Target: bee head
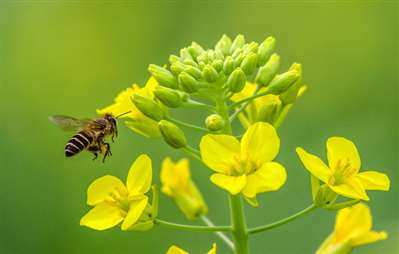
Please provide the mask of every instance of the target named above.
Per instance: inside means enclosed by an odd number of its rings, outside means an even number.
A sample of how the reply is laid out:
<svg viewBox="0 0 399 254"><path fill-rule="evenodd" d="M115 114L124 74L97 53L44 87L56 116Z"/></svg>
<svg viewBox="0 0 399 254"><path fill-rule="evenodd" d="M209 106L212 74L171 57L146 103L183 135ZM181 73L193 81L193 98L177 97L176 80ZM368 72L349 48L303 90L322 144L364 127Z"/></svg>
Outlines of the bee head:
<svg viewBox="0 0 399 254"><path fill-rule="evenodd" d="M104 117L104 118L114 126L116 126L116 122L115 118L111 115L112 114L106 113Z"/></svg>

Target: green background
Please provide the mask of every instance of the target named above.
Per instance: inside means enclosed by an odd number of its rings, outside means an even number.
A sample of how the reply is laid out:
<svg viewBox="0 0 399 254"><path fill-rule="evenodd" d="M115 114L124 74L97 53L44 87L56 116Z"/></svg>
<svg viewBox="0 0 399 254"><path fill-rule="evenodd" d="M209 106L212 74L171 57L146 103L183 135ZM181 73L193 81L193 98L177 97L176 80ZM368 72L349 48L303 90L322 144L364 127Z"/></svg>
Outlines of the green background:
<svg viewBox="0 0 399 254"><path fill-rule="evenodd" d="M1 97L0 144L0 253L163 253L173 242L194 253L205 253L216 240L221 253L228 253L223 244L212 234L175 231L158 227L146 233L122 232L117 228L99 233L79 226L79 219L89 209L85 204L86 187L96 178L105 174L112 174L124 179L131 163L140 153L148 153L153 159L155 183L159 182L158 174L162 158L169 155L176 159L185 156L178 151L172 151L161 140L148 140L133 133L121 124L119 138L112 148L115 155L104 164L99 160L92 163L90 154L83 154L71 159L64 158L63 148L70 134L62 132L48 122L47 117L53 114L66 114L78 117L94 117L96 108L110 104L116 94L134 82L143 84L148 77L147 68L149 63L165 64L169 55L194 40L205 46L213 46L223 33L233 36L241 32L250 40L261 41L270 34L277 38L277 50L282 57L284 70L293 62L303 63L304 79L309 88L305 95L295 106L279 133L282 141L282 148L277 160L287 167L288 181L281 191L260 195L261 209L246 207L249 226L270 222L298 211L310 203L309 177L293 151L299 145L325 158L325 142L328 137L336 135L347 137L356 143L361 155L363 169L376 169L389 174L392 184L390 193L370 192L375 229L389 231L389 240L356 249L355 253L399 253L398 156L398 5L397 1L332 2L277 2L183 1L147 2L123 1L89 2L67 1L1 1L0 6L0 90ZM275 230L253 236L250 241L252 253L312 253L333 228L335 213L321 210ZM192 161L192 173L205 197L210 208L209 216L218 224L227 224L229 220L226 194L208 181L209 171L196 161ZM187 222L170 200L162 196L160 202L160 218L183 223ZM201 123L206 115L187 112L177 113L178 118Z"/></svg>

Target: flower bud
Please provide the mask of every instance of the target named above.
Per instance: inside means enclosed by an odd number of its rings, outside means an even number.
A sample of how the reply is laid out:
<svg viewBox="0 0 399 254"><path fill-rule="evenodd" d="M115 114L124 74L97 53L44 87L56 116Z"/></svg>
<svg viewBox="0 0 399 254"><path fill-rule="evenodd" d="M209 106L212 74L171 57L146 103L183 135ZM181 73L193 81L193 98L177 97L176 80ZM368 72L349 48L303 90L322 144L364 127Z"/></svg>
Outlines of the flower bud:
<svg viewBox="0 0 399 254"><path fill-rule="evenodd" d="M169 158L165 158L162 164L162 167L160 175L162 186L162 192L173 199L176 204L181 211L185 214L188 219L195 219L202 215L206 214L208 209L206 204L200 192L191 178L189 163L188 159L183 159L175 163Z"/></svg>
<svg viewBox="0 0 399 254"><path fill-rule="evenodd" d="M223 61L219 59L217 59L213 61L212 64L212 65L217 72L218 72L222 71L223 67Z"/></svg>
<svg viewBox="0 0 399 254"><path fill-rule="evenodd" d="M349 241L339 242L337 242L335 238L332 237L328 237L323 243L316 252L316 254L348 254L352 253L353 247L350 243Z"/></svg>
<svg viewBox="0 0 399 254"><path fill-rule="evenodd" d="M263 102L261 106L260 105L257 113L256 120L257 121L273 123L279 114L281 108L281 104L282 104L279 98L275 95L270 94L265 96L261 98Z"/></svg>
<svg viewBox="0 0 399 254"><path fill-rule="evenodd" d="M178 77L179 83L184 91L188 93L193 93L198 91L199 85L198 81L186 72L181 72Z"/></svg>
<svg viewBox="0 0 399 254"><path fill-rule="evenodd" d="M182 130L174 124L170 122L165 120L161 120L158 124L161 134L166 143L170 145L171 147L176 148L176 149L185 147L187 145L187 141L185 136Z"/></svg>
<svg viewBox="0 0 399 254"><path fill-rule="evenodd" d="M243 49L242 48L238 48L230 55L234 58L233 59L238 57L239 55L243 53Z"/></svg>
<svg viewBox="0 0 399 254"><path fill-rule="evenodd" d="M234 61L232 57L230 56L229 56L224 60L223 67L223 72L227 75L231 73L234 69Z"/></svg>
<svg viewBox="0 0 399 254"><path fill-rule="evenodd" d="M155 97L161 101L165 106L173 108L179 107L183 102L181 95L177 90L172 89L165 87L159 86L155 88L154 93Z"/></svg>
<svg viewBox="0 0 399 254"><path fill-rule="evenodd" d="M186 59L182 62L186 65L189 66L198 67L198 65L194 60L190 59Z"/></svg>
<svg viewBox="0 0 399 254"><path fill-rule="evenodd" d="M224 57L223 53L219 50L217 48L215 51L215 56L216 60L222 60L223 62Z"/></svg>
<svg viewBox="0 0 399 254"><path fill-rule="evenodd" d="M206 65L206 63L202 61L200 61L198 65L199 65L200 70L204 70L203 69Z"/></svg>
<svg viewBox="0 0 399 254"><path fill-rule="evenodd" d="M205 66L202 72L202 74L204 78L207 82L212 82L216 81L218 77L218 72L210 65L206 65L208 66Z"/></svg>
<svg viewBox="0 0 399 254"><path fill-rule="evenodd" d="M222 117L218 114L212 114L207 117L205 121L206 128L211 131L218 131L224 128L225 124L225 123Z"/></svg>
<svg viewBox="0 0 399 254"><path fill-rule="evenodd" d="M255 53L257 52L259 45L259 44L255 42L251 42L251 43L244 45L243 50L243 54L246 55L252 52Z"/></svg>
<svg viewBox="0 0 399 254"><path fill-rule="evenodd" d="M232 53L237 49L242 48L245 43L245 38L242 34L238 34L235 38L232 44L230 49L230 53Z"/></svg>
<svg viewBox="0 0 399 254"><path fill-rule="evenodd" d="M195 60L200 54L201 54L205 51L204 50L198 43L194 42L193 41L190 47L188 47L189 54L190 53L192 55Z"/></svg>
<svg viewBox="0 0 399 254"><path fill-rule="evenodd" d="M216 55L214 51L210 49L206 51L208 52L207 53L209 61L209 62L213 62L211 61L215 60Z"/></svg>
<svg viewBox="0 0 399 254"><path fill-rule="evenodd" d="M210 61L208 55L209 54L205 51L197 57L197 62L202 63L200 62L204 62L205 64L209 62Z"/></svg>
<svg viewBox="0 0 399 254"><path fill-rule="evenodd" d="M158 81L160 85L165 86L171 88L177 88L177 83L175 78L172 73L165 68L152 64L150 64L148 68L148 70L154 78Z"/></svg>
<svg viewBox="0 0 399 254"><path fill-rule="evenodd" d="M170 55L169 57L169 61L171 65L176 62L180 62L181 60L178 56L174 55Z"/></svg>
<svg viewBox="0 0 399 254"><path fill-rule="evenodd" d="M178 61L175 62L171 65L170 70L176 75L180 74L181 72L185 70L186 66L182 63Z"/></svg>
<svg viewBox="0 0 399 254"><path fill-rule="evenodd" d="M289 104L294 102L298 96L300 90L302 86L301 80L302 82L302 69L301 64L294 63L290 68L289 70L295 70L300 76L290 88L282 94L281 95L281 100L282 100L284 104Z"/></svg>
<svg viewBox="0 0 399 254"><path fill-rule="evenodd" d="M235 58L234 59L234 66L235 68L240 66L245 57L243 53L241 53Z"/></svg>
<svg viewBox="0 0 399 254"><path fill-rule="evenodd" d="M230 75L227 80L226 83L228 87L231 92L236 93L240 92L244 87L246 82L246 76L242 69L240 68L236 68Z"/></svg>
<svg viewBox="0 0 399 254"><path fill-rule="evenodd" d="M266 38L260 45L258 49L258 66L263 66L269 59L273 52L275 48L275 38L270 36L271 37Z"/></svg>
<svg viewBox="0 0 399 254"><path fill-rule="evenodd" d="M251 52L243 59L243 60L240 66L241 66L241 68L245 73L246 75L250 75L255 71L257 64L257 56L255 53Z"/></svg>
<svg viewBox="0 0 399 254"><path fill-rule="evenodd" d="M289 71L276 76L270 83L268 87L271 94L280 94L284 92L298 80L300 76L298 72L294 70Z"/></svg>
<svg viewBox="0 0 399 254"><path fill-rule="evenodd" d="M228 55L232 43L230 38L226 35L223 35L222 37L217 43L215 47L215 50L220 50L224 55Z"/></svg>
<svg viewBox="0 0 399 254"><path fill-rule="evenodd" d="M189 74L193 77L198 80L202 78L202 74L201 70L196 67L192 66L188 66L184 71Z"/></svg>
<svg viewBox="0 0 399 254"><path fill-rule="evenodd" d="M273 54L265 65L261 67L260 68L258 72L255 80L258 85L262 86L266 86L269 84L276 74L279 68L280 64L280 58L277 54Z"/></svg>
<svg viewBox="0 0 399 254"><path fill-rule="evenodd" d="M156 121L159 121L164 118L164 113L162 109L155 101L150 98L136 94L134 94L132 100L135 106L146 116Z"/></svg>
<svg viewBox="0 0 399 254"><path fill-rule="evenodd" d="M182 48L180 51L180 55L184 62L185 59L189 59L193 60L193 58L191 54L190 53L187 48Z"/></svg>

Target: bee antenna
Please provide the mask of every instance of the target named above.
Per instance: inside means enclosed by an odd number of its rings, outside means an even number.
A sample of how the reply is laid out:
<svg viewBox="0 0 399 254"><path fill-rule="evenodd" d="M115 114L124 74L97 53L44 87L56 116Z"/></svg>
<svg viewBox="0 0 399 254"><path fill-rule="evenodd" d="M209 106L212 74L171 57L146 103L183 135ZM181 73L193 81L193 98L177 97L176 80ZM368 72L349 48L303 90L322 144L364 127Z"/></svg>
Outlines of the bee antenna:
<svg viewBox="0 0 399 254"><path fill-rule="evenodd" d="M116 118L118 118L122 116L132 112L133 111L128 111L126 112L121 114L115 117Z"/></svg>

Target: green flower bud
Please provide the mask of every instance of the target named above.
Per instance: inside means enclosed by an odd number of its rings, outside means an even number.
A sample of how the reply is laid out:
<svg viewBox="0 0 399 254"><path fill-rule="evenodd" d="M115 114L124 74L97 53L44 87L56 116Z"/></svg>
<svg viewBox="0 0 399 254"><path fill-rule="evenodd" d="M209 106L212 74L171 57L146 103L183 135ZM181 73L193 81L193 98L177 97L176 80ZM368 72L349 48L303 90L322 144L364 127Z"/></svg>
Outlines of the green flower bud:
<svg viewBox="0 0 399 254"><path fill-rule="evenodd" d="M206 65L206 63L202 61L200 63L199 61L199 65L198 63L200 69L203 70L203 69Z"/></svg>
<svg viewBox="0 0 399 254"><path fill-rule="evenodd" d="M193 60L193 58L191 54L190 53L187 48L182 48L180 51L180 55L184 62L185 59L189 59Z"/></svg>
<svg viewBox="0 0 399 254"><path fill-rule="evenodd" d="M193 66L194 67L198 67L198 65L194 60L190 59L186 59L182 62L186 65Z"/></svg>
<svg viewBox="0 0 399 254"><path fill-rule="evenodd" d="M216 59L218 60L214 60L212 63L213 68L214 67L217 72L218 72L222 71L223 67L223 61L219 59Z"/></svg>
<svg viewBox="0 0 399 254"><path fill-rule="evenodd" d="M164 113L162 109L155 101L148 97L142 96L138 94L134 94L132 100L135 106L146 116L156 121L161 121L164 117Z"/></svg>
<svg viewBox="0 0 399 254"><path fill-rule="evenodd" d="M298 80L300 76L298 72L294 70L292 70L279 75L278 75L271 81L269 86L268 86L270 94L280 94L284 92L289 88Z"/></svg>
<svg viewBox="0 0 399 254"><path fill-rule="evenodd" d="M177 84L176 80L174 76L170 71L165 68L158 66L159 65L150 64L148 68L148 70L154 78L158 81L160 85L165 86L171 88L177 88Z"/></svg>
<svg viewBox="0 0 399 254"><path fill-rule="evenodd" d="M226 35L223 35L222 37L217 43L215 47L215 50L220 50L224 55L228 55L232 43L230 38Z"/></svg>
<svg viewBox="0 0 399 254"><path fill-rule="evenodd" d="M235 59L234 57L234 66L235 68L240 66L245 57L244 54L240 53Z"/></svg>
<svg viewBox="0 0 399 254"><path fill-rule="evenodd" d="M210 65L206 65L203 70L202 73L202 74L204 78L207 82L213 82L217 80L218 76L218 72Z"/></svg>
<svg viewBox="0 0 399 254"><path fill-rule="evenodd" d="M199 85L198 81L186 72L181 72L178 77L179 83L184 91L188 93L193 93L197 91L198 91Z"/></svg>
<svg viewBox="0 0 399 254"><path fill-rule="evenodd" d="M260 68L258 72L255 80L258 85L262 86L267 86L272 80L277 73L278 70L280 65L280 58L277 54L273 54L265 65L261 67Z"/></svg>
<svg viewBox="0 0 399 254"><path fill-rule="evenodd" d="M223 67L223 72L227 75L231 73L234 69L234 61L232 57L230 56L229 56L224 60Z"/></svg>
<svg viewBox="0 0 399 254"><path fill-rule="evenodd" d="M215 56L216 60L222 60L223 61L224 60L224 56L222 52L219 50L215 50Z"/></svg>
<svg viewBox="0 0 399 254"><path fill-rule="evenodd" d="M187 66L182 63L178 61L177 61L173 63L170 68L171 72L175 74L175 75L179 75L181 72L185 70L186 67Z"/></svg>
<svg viewBox="0 0 399 254"><path fill-rule="evenodd" d="M281 104L282 104L278 96L274 95L266 95L263 99L264 101L257 111L256 120L257 121L273 123L279 114L281 108Z"/></svg>
<svg viewBox="0 0 399 254"><path fill-rule="evenodd" d="M174 124L170 122L165 120L161 120L160 122L159 120L158 126L162 135L163 138L167 144L176 149L185 147L187 145L187 141L183 131Z"/></svg>
<svg viewBox="0 0 399 254"><path fill-rule="evenodd" d="M202 78L202 74L201 70L197 68L192 66L188 66L184 71L186 72L196 79L197 79L197 80Z"/></svg>
<svg viewBox="0 0 399 254"><path fill-rule="evenodd" d="M179 107L183 102L181 94L176 90L165 87L159 86L155 88L154 93L155 97L161 101L165 106L173 108Z"/></svg>
<svg viewBox="0 0 399 254"><path fill-rule="evenodd" d="M284 104L289 104L294 102L298 96L298 93L300 89L302 86L302 69L301 64L294 63L290 68L289 70L295 70L300 75L298 79L296 81L288 90L283 93L282 93L280 97Z"/></svg>
<svg viewBox="0 0 399 254"><path fill-rule="evenodd" d="M269 59L273 52L275 48L275 41L276 41L274 37L268 37L261 43L258 49L258 66L263 66Z"/></svg>
<svg viewBox="0 0 399 254"><path fill-rule="evenodd" d="M246 82L246 76L244 72L241 68L236 68L230 75L227 80L226 83L228 87L231 92L236 93L240 92L244 87Z"/></svg>
<svg viewBox="0 0 399 254"><path fill-rule="evenodd" d="M207 50L207 54L208 56L209 62L213 62L211 61L215 60L216 55L214 51L212 50Z"/></svg>
<svg viewBox="0 0 399 254"><path fill-rule="evenodd" d="M257 56L255 53L251 52L243 59L243 60L240 66L241 66L241 68L245 73L246 75L250 75L255 71L257 64Z"/></svg>
<svg viewBox="0 0 399 254"><path fill-rule="evenodd" d="M210 61L208 55L209 54L205 51L197 57L197 61L200 62L204 62L205 64L209 62Z"/></svg>
<svg viewBox="0 0 399 254"><path fill-rule="evenodd" d="M230 49L230 53L233 53L234 51L243 47L245 43L245 38L242 34L238 34L235 38L232 44Z"/></svg>
<svg viewBox="0 0 399 254"><path fill-rule="evenodd" d="M230 55L234 58L233 59L238 57L239 55L243 53L243 49L242 48L238 48Z"/></svg>
<svg viewBox="0 0 399 254"><path fill-rule="evenodd" d="M171 65L176 62L181 62L181 60L178 56L174 55L170 55L169 57L169 61Z"/></svg>
<svg viewBox="0 0 399 254"><path fill-rule="evenodd" d="M251 43L244 45L243 50L244 55L246 55L252 52L255 53L257 52L259 45L259 44L255 42L251 42Z"/></svg>
<svg viewBox="0 0 399 254"><path fill-rule="evenodd" d="M187 48L189 52L194 58L195 59L201 54L205 51L204 50L200 45L195 42L192 42L191 46Z"/></svg>
<svg viewBox="0 0 399 254"><path fill-rule="evenodd" d="M212 114L207 117L205 121L206 128L211 131L218 131L224 128L225 124L225 123L222 117L218 114Z"/></svg>

